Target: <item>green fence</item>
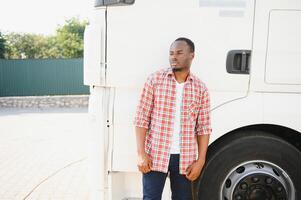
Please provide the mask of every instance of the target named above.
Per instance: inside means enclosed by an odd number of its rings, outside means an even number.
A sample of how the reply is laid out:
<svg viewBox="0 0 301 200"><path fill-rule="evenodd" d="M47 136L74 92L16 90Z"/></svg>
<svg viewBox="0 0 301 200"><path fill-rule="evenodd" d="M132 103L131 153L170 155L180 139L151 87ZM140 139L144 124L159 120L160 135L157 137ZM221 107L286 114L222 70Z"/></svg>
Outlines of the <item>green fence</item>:
<svg viewBox="0 0 301 200"><path fill-rule="evenodd" d="M0 59L0 96L30 96L53 95L66 95L89 94L89 87L83 85L83 58L77 59L37 59L15 60L6 60Z"/></svg>

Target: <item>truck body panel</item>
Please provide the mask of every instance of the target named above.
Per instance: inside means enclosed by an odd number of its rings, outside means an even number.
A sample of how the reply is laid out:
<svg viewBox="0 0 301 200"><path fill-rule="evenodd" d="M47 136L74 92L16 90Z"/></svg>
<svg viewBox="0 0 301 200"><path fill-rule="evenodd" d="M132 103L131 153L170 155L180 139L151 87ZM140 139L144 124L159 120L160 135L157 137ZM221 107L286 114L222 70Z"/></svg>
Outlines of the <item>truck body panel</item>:
<svg viewBox="0 0 301 200"><path fill-rule="evenodd" d="M196 46L196 55L191 68L192 73L198 76L208 87L211 99L212 134L210 138L210 148L225 138L233 132L247 127L278 126L288 130L284 132L275 130L279 137L285 138L285 134L290 130L300 135L301 129L301 67L301 2L297 0L222 0L218 1L202 0L169 0L159 1L137 0L132 4L127 4L122 1L96 9L94 16L85 32L85 45L84 62L85 84L90 85L91 91L89 110L91 114L91 136L93 140L91 147L91 183L95 193L95 199L121 199L142 198L141 174L137 171L136 160L136 143L133 122L136 109L143 85L149 75L157 70L169 67L168 58L170 45L177 37L187 37L193 40ZM228 73L229 56L233 50L243 53L236 61L238 65L248 69L241 74L239 70L233 73ZM167 181L162 199L169 199L171 193L169 189L169 181Z"/></svg>

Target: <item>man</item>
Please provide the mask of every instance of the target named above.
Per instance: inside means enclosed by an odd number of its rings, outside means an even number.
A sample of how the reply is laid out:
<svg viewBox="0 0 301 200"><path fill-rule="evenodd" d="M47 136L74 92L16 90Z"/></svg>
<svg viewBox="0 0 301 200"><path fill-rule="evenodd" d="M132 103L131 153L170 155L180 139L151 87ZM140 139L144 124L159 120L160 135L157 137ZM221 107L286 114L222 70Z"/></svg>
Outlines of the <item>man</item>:
<svg viewBox="0 0 301 200"><path fill-rule="evenodd" d="M210 121L210 101L208 91L204 83L198 78L190 72L191 63L195 55L194 52L195 48L193 42L186 38L178 38L171 44L169 60L171 67L167 69L160 70L150 75L145 83L137 109L134 125L135 126L138 156L138 168L143 174L143 200L157 200L161 199L162 194L166 178L168 173L171 181L172 200L192 200L191 181L196 180L200 174L204 164L210 135L212 131Z"/></svg>

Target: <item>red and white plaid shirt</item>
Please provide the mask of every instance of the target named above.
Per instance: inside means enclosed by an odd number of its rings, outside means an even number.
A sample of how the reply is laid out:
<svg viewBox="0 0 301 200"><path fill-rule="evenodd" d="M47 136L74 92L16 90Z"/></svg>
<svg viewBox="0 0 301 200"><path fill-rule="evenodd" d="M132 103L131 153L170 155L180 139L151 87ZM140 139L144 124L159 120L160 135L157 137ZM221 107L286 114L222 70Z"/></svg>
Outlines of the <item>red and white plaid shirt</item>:
<svg viewBox="0 0 301 200"><path fill-rule="evenodd" d="M145 150L149 155L153 164L152 170L167 173L168 169L174 122L176 89L176 80L171 68L167 68L156 72L150 75L144 85L144 86L137 109L134 124L137 127L142 127L148 129L145 144ZM210 100L208 91L204 83L198 78L191 73L188 76L184 86L181 113L180 150L180 174L185 174L187 167L197 159L198 148L197 143L197 135L211 134L212 131L210 121Z"/></svg>

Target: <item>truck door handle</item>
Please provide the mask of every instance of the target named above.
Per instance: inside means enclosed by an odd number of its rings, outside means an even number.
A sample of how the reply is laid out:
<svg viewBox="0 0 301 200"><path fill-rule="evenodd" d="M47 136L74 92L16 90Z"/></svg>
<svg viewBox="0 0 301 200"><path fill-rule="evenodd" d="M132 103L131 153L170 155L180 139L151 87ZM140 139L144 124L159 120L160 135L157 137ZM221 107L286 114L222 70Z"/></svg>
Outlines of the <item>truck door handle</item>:
<svg viewBox="0 0 301 200"><path fill-rule="evenodd" d="M228 52L227 56L226 65L226 69L228 73L235 74L249 74L250 62L251 55L251 51L249 50L232 50Z"/></svg>

